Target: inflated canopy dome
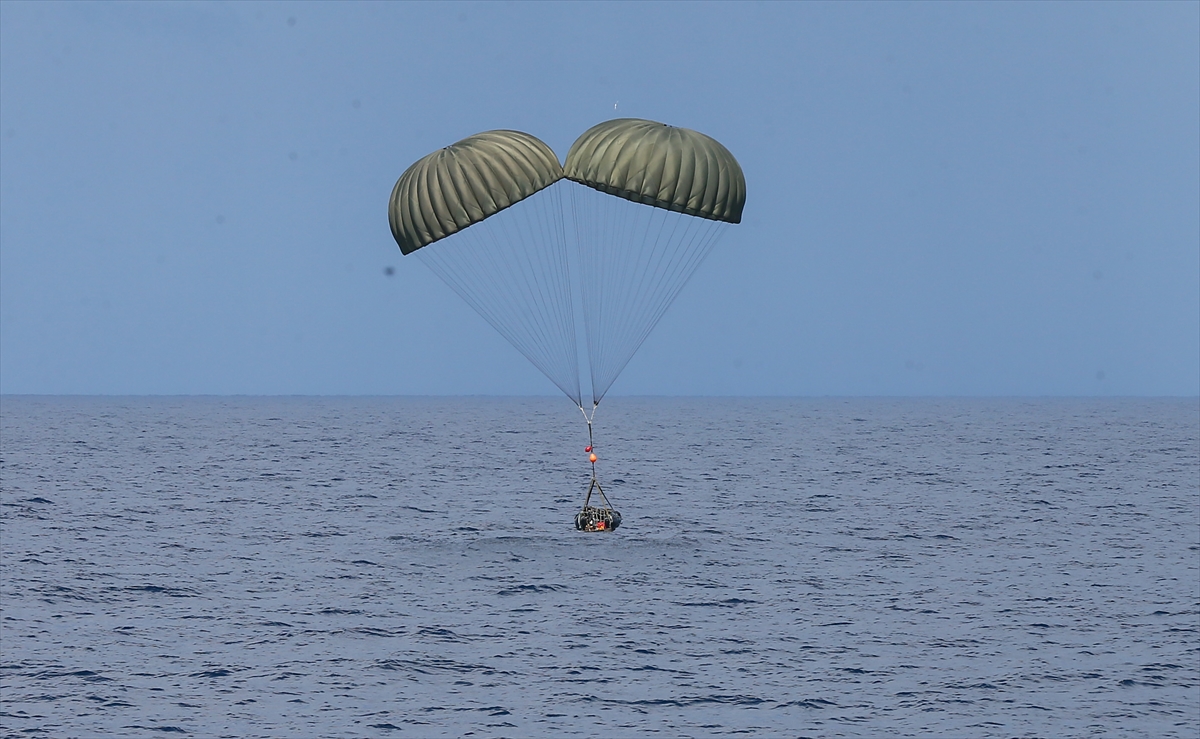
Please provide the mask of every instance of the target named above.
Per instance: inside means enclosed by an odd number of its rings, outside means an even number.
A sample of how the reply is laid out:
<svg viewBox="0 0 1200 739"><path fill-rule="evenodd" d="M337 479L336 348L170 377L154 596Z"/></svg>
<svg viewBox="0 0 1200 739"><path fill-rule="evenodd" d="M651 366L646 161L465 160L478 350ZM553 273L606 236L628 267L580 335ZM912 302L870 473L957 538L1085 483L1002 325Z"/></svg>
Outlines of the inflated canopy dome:
<svg viewBox="0 0 1200 739"><path fill-rule="evenodd" d="M407 254L481 221L551 185L563 177L563 170L555 154L545 143L531 135L512 130L496 130L476 134L424 157L408 168L394 186L389 205L389 220L392 233L402 252Z"/></svg>
<svg viewBox="0 0 1200 739"><path fill-rule="evenodd" d="M717 141L699 132L642 119L615 119L593 126L577 139L569 151L564 169L568 179L629 200L708 219L736 223L740 222L746 194L745 179L739 164L730 152Z"/></svg>

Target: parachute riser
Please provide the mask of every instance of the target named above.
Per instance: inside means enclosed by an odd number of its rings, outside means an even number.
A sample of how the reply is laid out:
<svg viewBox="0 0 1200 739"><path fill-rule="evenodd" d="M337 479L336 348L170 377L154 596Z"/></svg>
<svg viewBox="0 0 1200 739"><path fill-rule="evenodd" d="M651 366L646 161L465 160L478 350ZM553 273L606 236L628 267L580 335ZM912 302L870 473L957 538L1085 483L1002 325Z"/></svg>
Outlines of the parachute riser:
<svg viewBox="0 0 1200 739"><path fill-rule="evenodd" d="M592 469L592 485L598 487L597 477L595 469L596 461L596 456L594 452L593 427L593 421L595 413L598 407L598 401L594 401L592 410L590 414L585 410L582 404L578 406L584 418L587 425L588 435L588 444L586 450L590 455L590 461Z"/></svg>
<svg viewBox="0 0 1200 739"><path fill-rule="evenodd" d="M598 400L593 402L593 407L590 415L581 403L577 406L581 412L588 426L589 432L589 441L591 441L591 430L592 420L598 407Z"/></svg>
<svg viewBox="0 0 1200 739"><path fill-rule="evenodd" d="M580 405L579 407L587 425L589 439L587 449L592 473L582 510L576 517L576 528L582 531L594 532L615 530L621 523L620 513L614 510L599 482L596 472L597 457L594 452L593 420L599 401L594 401L591 415ZM603 508L594 508L589 505L593 493L598 493L603 503Z"/></svg>

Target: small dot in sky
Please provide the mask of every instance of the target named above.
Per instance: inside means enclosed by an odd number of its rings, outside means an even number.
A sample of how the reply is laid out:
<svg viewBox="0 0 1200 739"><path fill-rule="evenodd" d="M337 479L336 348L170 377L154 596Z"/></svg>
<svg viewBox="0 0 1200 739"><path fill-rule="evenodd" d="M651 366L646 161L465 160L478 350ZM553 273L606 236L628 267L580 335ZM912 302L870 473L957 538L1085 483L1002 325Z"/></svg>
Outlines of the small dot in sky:
<svg viewBox="0 0 1200 739"><path fill-rule="evenodd" d="M1106 375L1106 373L1102 370L1096 372L1096 379L1101 381L1105 379Z"/></svg>
<svg viewBox="0 0 1200 739"><path fill-rule="evenodd" d="M384 268L384 274L390 277L394 275L395 271L394 267L388 266Z"/></svg>
<svg viewBox="0 0 1200 739"><path fill-rule="evenodd" d="M295 17L289 17L287 20L287 24L290 28L295 26L297 21Z"/></svg>
<svg viewBox="0 0 1200 739"><path fill-rule="evenodd" d="M294 151L290 152L289 152L288 156L290 160L295 161L298 159L298 153Z"/></svg>

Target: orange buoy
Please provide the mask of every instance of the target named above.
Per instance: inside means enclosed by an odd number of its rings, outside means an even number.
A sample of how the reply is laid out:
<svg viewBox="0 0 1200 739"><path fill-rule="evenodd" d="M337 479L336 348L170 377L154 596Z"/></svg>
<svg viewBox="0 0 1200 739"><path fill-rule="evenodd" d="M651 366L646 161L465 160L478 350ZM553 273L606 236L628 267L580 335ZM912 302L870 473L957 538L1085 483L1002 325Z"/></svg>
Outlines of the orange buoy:
<svg viewBox="0 0 1200 739"><path fill-rule="evenodd" d="M589 462L594 463L598 460L597 456L593 453L589 455Z"/></svg>

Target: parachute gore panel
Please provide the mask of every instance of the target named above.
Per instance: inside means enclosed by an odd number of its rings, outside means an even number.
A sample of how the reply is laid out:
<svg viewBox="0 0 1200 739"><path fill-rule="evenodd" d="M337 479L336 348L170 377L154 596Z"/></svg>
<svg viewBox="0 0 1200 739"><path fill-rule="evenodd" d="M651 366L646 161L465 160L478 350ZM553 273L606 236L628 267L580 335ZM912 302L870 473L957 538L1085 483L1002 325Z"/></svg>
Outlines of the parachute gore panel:
<svg viewBox="0 0 1200 739"><path fill-rule="evenodd" d="M403 173L393 189L389 204L389 220L392 233L403 254L408 254L481 221L551 185L564 176L557 157L547 145L535 137L518 131L496 130L473 135L420 159Z"/></svg>
<svg viewBox="0 0 1200 739"><path fill-rule="evenodd" d="M568 153L564 170L567 179L629 200L712 220L740 223L746 191L743 172L733 155L717 141L699 132L642 119L614 119L592 127L577 139Z"/></svg>

